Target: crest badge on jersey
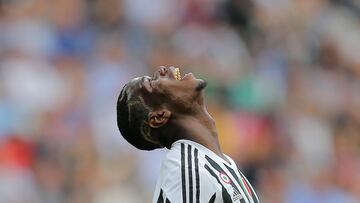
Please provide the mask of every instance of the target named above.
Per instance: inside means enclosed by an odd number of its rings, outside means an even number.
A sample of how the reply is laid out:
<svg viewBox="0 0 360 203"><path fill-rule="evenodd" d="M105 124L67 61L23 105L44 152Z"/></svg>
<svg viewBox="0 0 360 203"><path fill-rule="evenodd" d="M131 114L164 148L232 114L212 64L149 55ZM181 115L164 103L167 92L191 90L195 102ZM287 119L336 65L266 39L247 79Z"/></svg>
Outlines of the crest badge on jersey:
<svg viewBox="0 0 360 203"><path fill-rule="evenodd" d="M231 179L224 173L219 173L219 176L222 181L227 184L230 184L231 183Z"/></svg>

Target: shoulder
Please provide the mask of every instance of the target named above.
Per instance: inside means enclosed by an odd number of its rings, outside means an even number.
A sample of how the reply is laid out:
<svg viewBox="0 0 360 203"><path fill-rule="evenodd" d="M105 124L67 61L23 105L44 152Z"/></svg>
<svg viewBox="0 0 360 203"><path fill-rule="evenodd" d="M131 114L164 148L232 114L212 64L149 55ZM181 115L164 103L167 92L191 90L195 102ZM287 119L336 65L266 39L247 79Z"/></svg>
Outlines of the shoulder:
<svg viewBox="0 0 360 203"><path fill-rule="evenodd" d="M206 157L208 157L206 152L200 147L192 142L178 142L174 144L167 154L165 158L162 163L160 175L163 178L169 179L171 177L181 179L186 178L184 177L193 179L200 178L205 181L214 182L213 177L208 167L206 167L208 161Z"/></svg>
<svg viewBox="0 0 360 203"><path fill-rule="evenodd" d="M205 163L204 153L197 146L187 142L177 142L168 152L163 160L159 176L154 195L154 201L160 197L165 199L165 197L170 200L188 198L186 199L197 198L204 201L208 201L215 192L219 189L216 181L204 167Z"/></svg>
<svg viewBox="0 0 360 203"><path fill-rule="evenodd" d="M172 147L167 153L162 163L159 176L157 182L153 198L153 202L158 202L158 200L170 199L171 200L177 199L181 199L182 182L181 168L182 170L181 155L181 147Z"/></svg>
<svg viewBox="0 0 360 203"><path fill-rule="evenodd" d="M173 146L167 153L163 161L162 162L159 176L158 180L158 184L162 185L170 183L170 182L178 180L181 176L181 169L183 164L181 160L182 154L182 152L181 147L177 146Z"/></svg>

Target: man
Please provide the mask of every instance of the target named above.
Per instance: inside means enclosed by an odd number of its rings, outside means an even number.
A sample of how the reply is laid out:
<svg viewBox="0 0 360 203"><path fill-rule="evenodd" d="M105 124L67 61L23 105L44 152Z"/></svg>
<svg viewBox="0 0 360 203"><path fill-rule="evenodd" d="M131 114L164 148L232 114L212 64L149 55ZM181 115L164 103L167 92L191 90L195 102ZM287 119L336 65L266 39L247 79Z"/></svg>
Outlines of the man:
<svg viewBox="0 0 360 203"><path fill-rule="evenodd" d="M189 73L181 77L180 69L172 67L161 67L152 77L146 76L133 79L122 88L117 105L117 120L119 129L123 137L131 144L140 150L151 150L165 147L170 149L163 162L153 198L153 202L191 203L224 202L258 203L257 194L231 158L223 154L220 147L214 121L208 112L204 103L203 90L206 86L206 82L200 79L195 78L193 74Z"/></svg>

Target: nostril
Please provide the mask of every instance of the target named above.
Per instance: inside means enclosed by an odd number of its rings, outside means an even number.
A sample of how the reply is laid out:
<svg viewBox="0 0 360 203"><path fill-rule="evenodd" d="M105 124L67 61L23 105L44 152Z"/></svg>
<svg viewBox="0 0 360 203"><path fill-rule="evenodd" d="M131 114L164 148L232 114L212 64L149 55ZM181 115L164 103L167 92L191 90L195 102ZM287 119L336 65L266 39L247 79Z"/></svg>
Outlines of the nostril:
<svg viewBox="0 0 360 203"><path fill-rule="evenodd" d="M163 66L163 67L160 68L160 74L161 76L165 76L166 74L167 68Z"/></svg>

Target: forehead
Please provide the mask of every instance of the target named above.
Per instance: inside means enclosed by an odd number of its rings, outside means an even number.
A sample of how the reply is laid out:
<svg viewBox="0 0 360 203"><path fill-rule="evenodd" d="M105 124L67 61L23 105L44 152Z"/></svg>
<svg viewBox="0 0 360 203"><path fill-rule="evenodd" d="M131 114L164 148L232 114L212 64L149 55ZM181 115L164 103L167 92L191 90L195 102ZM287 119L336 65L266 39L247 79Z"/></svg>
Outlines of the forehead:
<svg viewBox="0 0 360 203"><path fill-rule="evenodd" d="M145 88L144 85L144 81L150 76L141 76L143 77L138 77L133 79L129 82L126 84L126 88L125 90L128 96L131 97L140 93L141 93L141 90Z"/></svg>

